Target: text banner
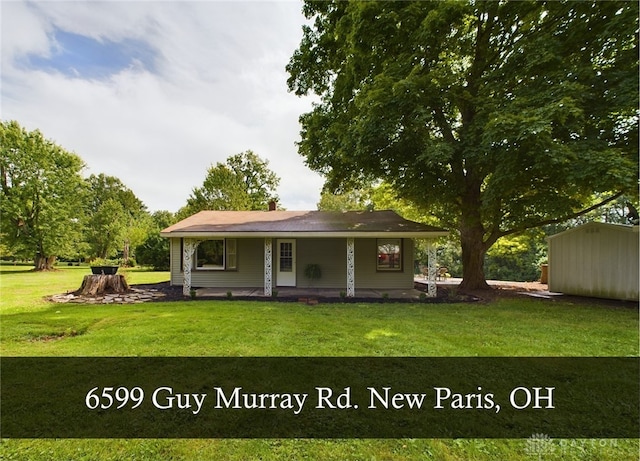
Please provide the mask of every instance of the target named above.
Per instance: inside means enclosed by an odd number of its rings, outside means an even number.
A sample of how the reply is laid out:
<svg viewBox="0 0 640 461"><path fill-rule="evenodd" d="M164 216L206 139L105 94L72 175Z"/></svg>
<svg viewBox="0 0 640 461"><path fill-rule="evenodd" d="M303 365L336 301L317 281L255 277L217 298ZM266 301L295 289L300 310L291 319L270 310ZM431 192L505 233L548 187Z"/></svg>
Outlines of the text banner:
<svg viewBox="0 0 640 461"><path fill-rule="evenodd" d="M524 438L540 433L556 438L638 438L639 432L640 363L638 358L318 358L276 358L272 357L220 358L159 357L155 358L66 358L5 357L0 360L1 396L1 436L9 438L466 438Z"/></svg>

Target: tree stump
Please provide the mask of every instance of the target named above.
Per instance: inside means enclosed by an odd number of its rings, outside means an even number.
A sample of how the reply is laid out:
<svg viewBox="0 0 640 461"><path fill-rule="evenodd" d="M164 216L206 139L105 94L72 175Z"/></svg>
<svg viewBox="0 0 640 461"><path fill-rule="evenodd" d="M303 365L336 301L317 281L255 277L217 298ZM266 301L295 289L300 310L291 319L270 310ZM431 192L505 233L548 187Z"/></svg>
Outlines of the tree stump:
<svg viewBox="0 0 640 461"><path fill-rule="evenodd" d="M94 296L109 293L122 293L128 291L129 287L123 275L85 275L81 286L77 292L79 295Z"/></svg>

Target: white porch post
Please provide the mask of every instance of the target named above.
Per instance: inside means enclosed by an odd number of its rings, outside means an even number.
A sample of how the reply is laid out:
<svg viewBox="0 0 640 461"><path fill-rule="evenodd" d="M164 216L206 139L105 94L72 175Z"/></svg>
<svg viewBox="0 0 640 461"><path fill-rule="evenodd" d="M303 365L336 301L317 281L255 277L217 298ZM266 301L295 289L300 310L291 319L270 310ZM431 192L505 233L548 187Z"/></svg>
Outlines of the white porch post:
<svg viewBox="0 0 640 461"><path fill-rule="evenodd" d="M354 238L347 238L347 286L346 297L355 297L355 253Z"/></svg>
<svg viewBox="0 0 640 461"><path fill-rule="evenodd" d="M273 263L272 250L272 238L265 238L264 243L264 292L265 296L272 296L272 289L273 285L272 278L272 267Z"/></svg>
<svg viewBox="0 0 640 461"><path fill-rule="evenodd" d="M427 283L428 290L427 291L427 297L437 297L436 274L437 270L436 249L435 240L430 238L427 242L428 270Z"/></svg>
<svg viewBox="0 0 640 461"><path fill-rule="evenodd" d="M183 295L188 296L190 295L191 285L192 257L197 247L201 240L185 238L183 240Z"/></svg>

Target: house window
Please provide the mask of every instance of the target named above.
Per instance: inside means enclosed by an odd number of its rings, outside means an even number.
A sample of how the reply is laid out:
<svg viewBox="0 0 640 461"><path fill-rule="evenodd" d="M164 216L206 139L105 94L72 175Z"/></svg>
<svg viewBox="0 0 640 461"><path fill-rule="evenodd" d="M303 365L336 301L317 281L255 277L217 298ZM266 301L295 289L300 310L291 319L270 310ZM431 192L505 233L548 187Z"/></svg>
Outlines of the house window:
<svg viewBox="0 0 640 461"><path fill-rule="evenodd" d="M206 240L200 243L196 250L195 259L196 269L205 270L237 270L237 246L236 239L215 239L213 240Z"/></svg>
<svg viewBox="0 0 640 461"><path fill-rule="evenodd" d="M377 270L382 271L402 271L402 250L401 239L377 239Z"/></svg>
<svg viewBox="0 0 640 461"><path fill-rule="evenodd" d="M207 270L224 270L233 271L238 270L238 245L235 239L219 239L215 240L206 240L198 245L194 254L191 267L196 269ZM183 272L184 254L184 239L180 239L180 272ZM226 258L226 266L220 263ZM220 256L222 251L223 256Z"/></svg>
<svg viewBox="0 0 640 461"><path fill-rule="evenodd" d="M294 255L293 248L294 242L280 242L279 267L280 272L293 272L293 265Z"/></svg>
<svg viewBox="0 0 640 461"><path fill-rule="evenodd" d="M237 270L237 244L236 239L226 239L226 270Z"/></svg>
<svg viewBox="0 0 640 461"><path fill-rule="evenodd" d="M222 270L225 268L224 261L224 239L219 239L217 240L207 240L200 243L197 248L195 260L197 269L216 270Z"/></svg>

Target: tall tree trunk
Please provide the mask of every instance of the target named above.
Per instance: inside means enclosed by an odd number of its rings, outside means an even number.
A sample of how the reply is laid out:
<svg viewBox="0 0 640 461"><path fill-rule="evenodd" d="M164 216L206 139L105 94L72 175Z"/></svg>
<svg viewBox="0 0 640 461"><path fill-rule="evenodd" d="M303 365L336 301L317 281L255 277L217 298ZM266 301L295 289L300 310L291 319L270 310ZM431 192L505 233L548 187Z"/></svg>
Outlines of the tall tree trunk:
<svg viewBox="0 0 640 461"><path fill-rule="evenodd" d="M490 288L485 279L484 267L484 258L486 251L485 246L482 239L483 235L482 229L472 228L473 229L461 230L462 263L463 269L463 279L460 285L461 289L473 290Z"/></svg>
<svg viewBox="0 0 640 461"><path fill-rule="evenodd" d="M461 211L460 233L462 253L463 279L460 285L460 289L474 290L490 288L486 281L484 271L484 257L488 248L484 241L485 230L483 226L480 210L481 204L480 180L469 180L467 183L466 193L463 199L463 204Z"/></svg>
<svg viewBox="0 0 640 461"><path fill-rule="evenodd" d="M34 270L39 271L45 271L54 269L54 264L57 256L46 256L39 253L34 256Z"/></svg>

